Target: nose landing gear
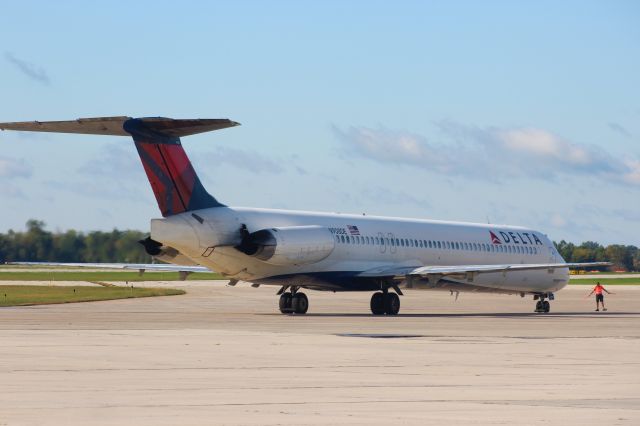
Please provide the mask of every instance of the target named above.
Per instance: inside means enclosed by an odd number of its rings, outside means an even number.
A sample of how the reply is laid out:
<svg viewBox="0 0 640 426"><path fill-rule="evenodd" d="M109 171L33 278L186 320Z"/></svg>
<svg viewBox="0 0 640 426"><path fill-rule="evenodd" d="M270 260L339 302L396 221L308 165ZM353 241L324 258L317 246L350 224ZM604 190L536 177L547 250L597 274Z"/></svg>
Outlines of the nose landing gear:
<svg viewBox="0 0 640 426"><path fill-rule="evenodd" d="M549 313L550 311L550 304L548 300L544 300L548 297L551 300L553 300L553 296L552 294L546 295L548 294L543 294L539 295L535 295L533 300L537 300L534 312L537 313Z"/></svg>

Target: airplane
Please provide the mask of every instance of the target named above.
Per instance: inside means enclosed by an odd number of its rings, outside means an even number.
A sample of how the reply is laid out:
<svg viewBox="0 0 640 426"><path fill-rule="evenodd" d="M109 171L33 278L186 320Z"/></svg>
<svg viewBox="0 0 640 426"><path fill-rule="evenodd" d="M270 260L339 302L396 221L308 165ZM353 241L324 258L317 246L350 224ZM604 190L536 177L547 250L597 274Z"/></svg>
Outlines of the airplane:
<svg viewBox="0 0 640 426"><path fill-rule="evenodd" d="M355 291L372 293L369 310L375 315L398 315L403 288L445 290L457 295L461 292L483 292L534 296L536 313L550 313L550 299L569 282L569 268L609 266L606 262L584 263L566 263L545 233L527 227L348 214L235 207L226 206L204 188L182 146L180 137L238 126L237 122L226 119L173 119L161 117L134 118L121 116L77 119L70 121L0 123L0 129L9 130L123 136L132 137L163 217L150 220L150 236L140 242L148 254L169 264L134 265L118 264L46 264L148 270L179 271L183 277L192 272L215 271L227 278L232 286L241 281L256 285L278 285L279 309L282 314L306 314L310 302L302 289L338 292Z"/></svg>

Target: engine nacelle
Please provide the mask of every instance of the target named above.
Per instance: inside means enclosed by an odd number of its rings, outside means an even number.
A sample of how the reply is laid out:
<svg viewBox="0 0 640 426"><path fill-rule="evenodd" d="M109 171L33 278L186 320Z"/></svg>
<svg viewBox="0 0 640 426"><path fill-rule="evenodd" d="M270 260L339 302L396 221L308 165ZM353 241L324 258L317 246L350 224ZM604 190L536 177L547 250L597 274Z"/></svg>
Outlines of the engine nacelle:
<svg viewBox="0 0 640 426"><path fill-rule="evenodd" d="M241 244L236 248L246 254L257 258L268 263L281 266L307 264L318 262L329 256L334 249L335 245L334 237L328 228L320 226L291 226L265 229L246 235Z"/></svg>

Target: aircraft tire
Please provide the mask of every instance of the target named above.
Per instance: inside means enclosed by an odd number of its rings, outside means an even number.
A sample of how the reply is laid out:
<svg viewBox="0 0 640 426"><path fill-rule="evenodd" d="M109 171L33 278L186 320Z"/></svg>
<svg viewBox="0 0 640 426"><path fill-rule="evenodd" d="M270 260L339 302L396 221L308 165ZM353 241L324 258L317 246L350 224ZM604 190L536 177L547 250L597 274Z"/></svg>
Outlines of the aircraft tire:
<svg viewBox="0 0 640 426"><path fill-rule="evenodd" d="M544 301L543 303L542 301L542 306L544 313L549 313L550 311L550 303L548 301Z"/></svg>
<svg viewBox="0 0 640 426"><path fill-rule="evenodd" d="M543 312L543 303L542 301L538 301L536 304L535 310L534 312L538 313Z"/></svg>
<svg viewBox="0 0 640 426"><path fill-rule="evenodd" d="M292 297L291 293L287 292L285 292L280 296L279 303L279 308L281 313L290 313L292 310Z"/></svg>
<svg viewBox="0 0 640 426"><path fill-rule="evenodd" d="M399 296L395 293L390 293L386 294L384 306L385 312L388 315L397 315L400 310L400 300Z"/></svg>
<svg viewBox="0 0 640 426"><path fill-rule="evenodd" d="M291 307L292 311L297 314L306 314L309 306L308 297L303 293L299 292L292 296Z"/></svg>
<svg viewBox="0 0 640 426"><path fill-rule="evenodd" d="M383 315L385 312L384 305L384 294L381 292L377 292L372 295L370 305L371 310L372 314L377 315Z"/></svg>

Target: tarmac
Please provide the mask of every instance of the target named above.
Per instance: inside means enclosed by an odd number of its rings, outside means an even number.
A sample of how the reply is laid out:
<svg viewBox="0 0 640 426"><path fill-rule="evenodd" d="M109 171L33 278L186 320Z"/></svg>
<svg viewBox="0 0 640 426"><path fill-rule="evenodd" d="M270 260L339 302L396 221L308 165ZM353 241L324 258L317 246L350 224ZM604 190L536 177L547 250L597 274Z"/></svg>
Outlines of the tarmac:
<svg viewBox="0 0 640 426"><path fill-rule="evenodd" d="M0 425L214 425L325 425L416 424L425 425L640 425L640 286L610 286L615 295L606 295L607 312L594 312L595 300L585 298L592 287L572 285L558 293L550 314L533 314L534 302L528 297L460 293L458 301L448 293L406 289L399 317L375 317L369 314L369 294L308 292L310 307L308 315L282 315L277 312L276 287L252 288L245 284L229 287L223 282L186 282L153 284L187 289L187 295L178 296L0 309Z"/></svg>

